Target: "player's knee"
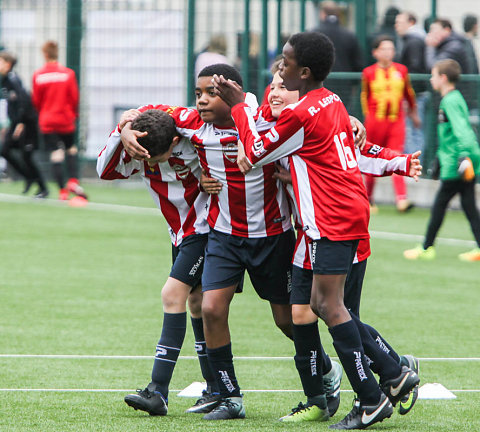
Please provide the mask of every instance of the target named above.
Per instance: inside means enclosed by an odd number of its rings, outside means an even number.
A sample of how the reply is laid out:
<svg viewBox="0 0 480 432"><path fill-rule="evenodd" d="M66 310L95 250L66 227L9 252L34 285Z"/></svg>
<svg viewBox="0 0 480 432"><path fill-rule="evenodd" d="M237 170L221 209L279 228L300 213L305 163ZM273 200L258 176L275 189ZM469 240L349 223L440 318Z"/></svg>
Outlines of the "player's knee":
<svg viewBox="0 0 480 432"><path fill-rule="evenodd" d="M212 323L216 322L225 321L228 316L228 309L225 309L209 299L204 297L202 304L202 314L203 318L206 323Z"/></svg>
<svg viewBox="0 0 480 432"><path fill-rule="evenodd" d="M327 322L328 320L328 308L326 302L322 300L317 299L317 300L312 299L310 303L310 306L313 312L324 321Z"/></svg>
<svg viewBox="0 0 480 432"><path fill-rule="evenodd" d="M50 161L53 163L62 163L65 159L65 153L63 149L57 149L52 152L50 156Z"/></svg>
<svg viewBox="0 0 480 432"><path fill-rule="evenodd" d="M194 318L198 318L201 317L202 301L202 293L201 289L198 288L191 292L188 298L188 306L191 314Z"/></svg>

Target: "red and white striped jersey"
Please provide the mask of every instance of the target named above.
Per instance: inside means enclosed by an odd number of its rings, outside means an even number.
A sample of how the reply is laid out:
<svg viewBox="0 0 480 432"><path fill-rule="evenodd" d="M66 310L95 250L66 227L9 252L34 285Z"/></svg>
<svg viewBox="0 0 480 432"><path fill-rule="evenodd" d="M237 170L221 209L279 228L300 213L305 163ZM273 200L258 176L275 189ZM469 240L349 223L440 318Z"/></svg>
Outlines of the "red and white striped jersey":
<svg viewBox="0 0 480 432"><path fill-rule="evenodd" d="M285 108L280 115L276 125L269 130L265 135L261 136L256 131L252 113L246 104L239 104L232 108L232 114L248 157L254 166L260 166L290 155L290 160L293 186L304 231L311 239L315 240L326 237L333 241L364 239L368 238L369 205L365 189L355 156L353 136L349 117L344 106L339 97L325 88L309 91L300 101Z"/></svg>
<svg viewBox="0 0 480 432"><path fill-rule="evenodd" d="M151 167L146 162L133 159L127 154L121 142L120 134L118 127L110 136L105 147L98 156L97 165L97 172L100 178L107 180L126 179L137 173L142 177L149 190L154 201L164 216L168 225L172 243L175 247L181 244L183 238L193 234L204 234L209 232L209 227L207 223L208 204L209 196L205 192L201 192L199 180L201 175L201 169L195 149L187 139L183 139L175 146L171 157L165 162L161 162Z"/></svg>
<svg viewBox="0 0 480 432"><path fill-rule="evenodd" d="M246 175L242 174L237 166L238 132L235 128L221 128L209 123L202 122L197 110L181 107L173 107L166 105L149 106L140 108L141 112L148 109L160 109L168 112L175 121L178 133L191 140L197 151L202 167L206 172L208 176L219 180L223 185L222 189L218 195L212 195L209 209L208 220L210 227L221 232L242 237L258 238L280 234L291 228L290 211L287 198L284 190L279 181L272 177L275 170L273 162L252 170ZM271 124L260 120L258 125L259 129L271 128Z"/></svg>

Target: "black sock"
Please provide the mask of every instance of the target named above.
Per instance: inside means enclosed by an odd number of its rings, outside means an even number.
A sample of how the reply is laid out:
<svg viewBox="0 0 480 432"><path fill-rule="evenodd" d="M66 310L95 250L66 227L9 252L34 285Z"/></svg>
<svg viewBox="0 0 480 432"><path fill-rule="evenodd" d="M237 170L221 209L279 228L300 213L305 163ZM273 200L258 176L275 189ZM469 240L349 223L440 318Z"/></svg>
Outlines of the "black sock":
<svg viewBox="0 0 480 432"><path fill-rule="evenodd" d="M372 337L379 346L384 351L390 356L398 363L400 363L400 357L388 343L378 332L375 328L372 327L367 324L363 323L365 327L369 332Z"/></svg>
<svg viewBox="0 0 480 432"><path fill-rule="evenodd" d="M333 339L333 344L352 387L354 391L358 396L362 404L375 404L379 402L381 394L380 389L371 371L368 367L364 356L364 352L358 330L354 322L351 320L328 329Z"/></svg>
<svg viewBox="0 0 480 432"><path fill-rule="evenodd" d="M321 348L322 358L322 371L323 375L324 375L331 371L332 367L331 359L330 358L326 352L324 350L322 344Z"/></svg>
<svg viewBox="0 0 480 432"><path fill-rule="evenodd" d="M52 168L53 176L58 185L59 188L62 189L65 187L65 183L63 171L63 164L60 162L53 162L52 164Z"/></svg>
<svg viewBox="0 0 480 432"><path fill-rule="evenodd" d="M197 353L203 378L204 378L207 384L207 390L213 393L219 393L218 386L214 378L213 372L209 363L206 350L206 345L204 333L203 328L203 319L191 317L192 326L194 334L195 340L195 349Z"/></svg>
<svg viewBox="0 0 480 432"><path fill-rule="evenodd" d="M207 347L207 351L208 359L212 368L219 391L222 397L240 397L241 395L237 380L235 374L233 362L232 348L230 344L220 347L212 349Z"/></svg>
<svg viewBox="0 0 480 432"><path fill-rule="evenodd" d="M78 179L78 159L77 154L73 155L67 153L66 156L66 160L67 170L70 178L73 178Z"/></svg>
<svg viewBox="0 0 480 432"><path fill-rule="evenodd" d="M164 317L161 337L157 345L154 363L152 371L152 382L156 384L156 389L166 398L168 398L168 388L173 372L177 360L183 343L186 331L186 312L172 314L164 312Z"/></svg>
<svg viewBox="0 0 480 432"><path fill-rule="evenodd" d="M358 329L365 354L373 362L368 366L379 375L382 381L400 376L401 368L398 361L395 360L391 357L383 350L379 346L372 337L370 333L360 320L360 319L350 312L351 317Z"/></svg>
<svg viewBox="0 0 480 432"><path fill-rule="evenodd" d="M296 353L294 358L296 367L299 374L304 392L307 397L317 396L325 393L323 386L322 349L318 327L318 322L302 325L293 324L293 336Z"/></svg>

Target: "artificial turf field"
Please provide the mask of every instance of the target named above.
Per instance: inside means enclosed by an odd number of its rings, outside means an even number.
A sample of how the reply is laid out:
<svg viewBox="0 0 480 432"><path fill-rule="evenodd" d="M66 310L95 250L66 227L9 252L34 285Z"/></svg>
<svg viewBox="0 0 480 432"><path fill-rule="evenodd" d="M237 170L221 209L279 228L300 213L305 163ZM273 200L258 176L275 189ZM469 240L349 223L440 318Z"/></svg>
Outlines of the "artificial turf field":
<svg viewBox="0 0 480 432"><path fill-rule="evenodd" d="M275 328L268 305L257 298L249 282L232 303L230 321L237 376L243 391L247 415L245 420L204 422L199 415L183 413L196 399L176 397L176 391L201 378L190 327L172 380L168 417L152 417L128 407L122 400L126 393L149 383L154 350L160 334L162 313L159 291L169 273L171 256L170 242L163 219L143 186L125 188L111 183L97 183L86 186L91 202L86 208L73 208L53 200L19 199L21 183L0 183L0 431L252 431L327 430L328 424L338 421L351 409L353 394L344 376L341 408L329 423L287 425L276 420L304 398L292 358L294 345ZM456 400L419 400L410 415L400 416L396 411L391 419L373 426L368 430L407 431L480 431L480 263L462 263L457 258L458 253L474 248L467 221L461 212L449 211L437 244L437 259L432 262L407 262L401 252L419 242L424 232L429 212L421 208L404 215L397 214L391 207L381 207L379 214L371 217L373 255L369 261L363 292L362 319L378 328L400 353L410 353L421 358L421 384L438 382L455 392ZM322 339L328 353L335 356L328 330L321 324Z"/></svg>

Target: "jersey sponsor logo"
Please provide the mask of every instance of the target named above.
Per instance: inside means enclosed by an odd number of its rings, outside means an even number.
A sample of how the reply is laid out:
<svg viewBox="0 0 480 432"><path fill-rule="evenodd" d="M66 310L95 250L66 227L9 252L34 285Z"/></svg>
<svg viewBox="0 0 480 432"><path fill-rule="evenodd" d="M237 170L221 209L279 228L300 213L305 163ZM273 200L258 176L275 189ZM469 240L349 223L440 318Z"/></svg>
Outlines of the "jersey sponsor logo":
<svg viewBox="0 0 480 432"><path fill-rule="evenodd" d="M254 142L252 149L255 156L258 157L262 156L266 151L265 152L263 141L259 140L259 141Z"/></svg>
<svg viewBox="0 0 480 432"><path fill-rule="evenodd" d="M37 75L35 79L36 84L40 84L39 85L48 83L57 82L64 82L68 80L68 75L67 73L55 72L50 72L52 73L48 73Z"/></svg>
<svg viewBox="0 0 480 432"><path fill-rule="evenodd" d="M364 369L362 361L362 355L360 352L354 351L355 359L355 367L356 365L358 375L361 381L367 380L367 376Z"/></svg>
<svg viewBox="0 0 480 432"><path fill-rule="evenodd" d="M276 218L273 219L273 223L278 223L282 222L287 218L284 216L280 216L282 217Z"/></svg>
<svg viewBox="0 0 480 432"><path fill-rule="evenodd" d="M172 152L172 156L174 157L178 157L182 155L183 155L183 151L180 151L176 152Z"/></svg>
<svg viewBox="0 0 480 432"><path fill-rule="evenodd" d="M368 150L368 153L373 155L377 155L382 151L383 147L380 146L375 144Z"/></svg>
<svg viewBox="0 0 480 432"><path fill-rule="evenodd" d="M174 111L174 110L178 108L178 106L169 106L166 111L167 114L171 115Z"/></svg>
<svg viewBox="0 0 480 432"><path fill-rule="evenodd" d="M185 180L188 176L191 171L190 167L185 165L178 164L174 164L173 166L172 164L172 169L174 170L176 174L180 179Z"/></svg>

